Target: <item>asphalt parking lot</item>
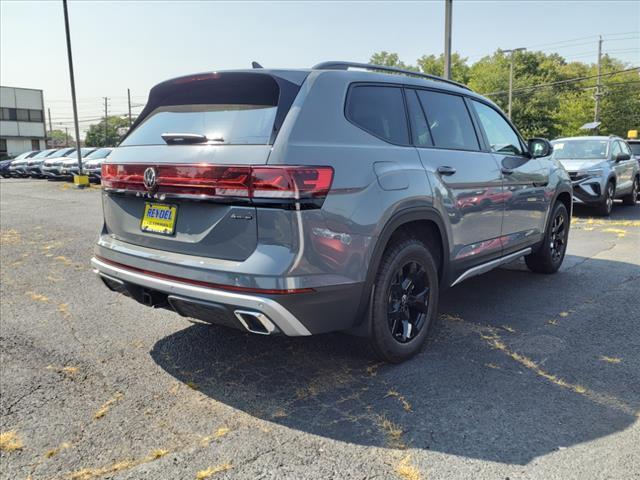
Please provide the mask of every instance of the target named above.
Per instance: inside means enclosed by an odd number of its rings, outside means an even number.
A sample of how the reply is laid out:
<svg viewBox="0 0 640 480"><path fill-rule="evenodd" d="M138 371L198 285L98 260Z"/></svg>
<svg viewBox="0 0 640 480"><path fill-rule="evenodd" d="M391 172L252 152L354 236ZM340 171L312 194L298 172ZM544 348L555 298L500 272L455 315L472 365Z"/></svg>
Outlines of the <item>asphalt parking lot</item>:
<svg viewBox="0 0 640 480"><path fill-rule="evenodd" d="M560 272L553 276L533 275L519 262L468 281L445 293L441 301L440 315L424 351L413 360L397 366L376 363L363 340L338 334L299 339L268 338L191 323L173 313L149 309L108 291L93 275L88 261L101 224L100 189L74 190L68 183L27 180L1 180L0 185L1 280L0 369L0 477L4 479L192 479L201 478L278 479L631 479L640 477L640 207L616 206L610 219L592 218L589 211L575 211L567 256Z"/></svg>

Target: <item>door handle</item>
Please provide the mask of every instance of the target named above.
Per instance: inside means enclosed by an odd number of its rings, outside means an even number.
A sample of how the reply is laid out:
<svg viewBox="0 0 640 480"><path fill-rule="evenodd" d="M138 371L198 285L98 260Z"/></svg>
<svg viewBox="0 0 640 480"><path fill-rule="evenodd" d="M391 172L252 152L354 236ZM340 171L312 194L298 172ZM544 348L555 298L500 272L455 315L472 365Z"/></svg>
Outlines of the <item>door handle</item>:
<svg viewBox="0 0 640 480"><path fill-rule="evenodd" d="M448 176L452 175L456 173L456 169L454 167L448 166L440 166L437 168L437 172L442 175Z"/></svg>
<svg viewBox="0 0 640 480"><path fill-rule="evenodd" d="M502 167L501 170L502 173L506 175L509 175L513 173L514 171L515 170L506 167Z"/></svg>

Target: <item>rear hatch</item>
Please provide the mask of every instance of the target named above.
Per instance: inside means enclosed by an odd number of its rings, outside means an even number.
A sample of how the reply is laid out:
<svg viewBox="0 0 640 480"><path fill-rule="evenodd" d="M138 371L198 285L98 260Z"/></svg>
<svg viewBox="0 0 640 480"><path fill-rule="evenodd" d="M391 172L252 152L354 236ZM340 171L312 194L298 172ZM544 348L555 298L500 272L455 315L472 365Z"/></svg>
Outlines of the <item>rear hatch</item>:
<svg viewBox="0 0 640 480"><path fill-rule="evenodd" d="M306 72L243 71L200 74L174 79L160 84L152 89L146 106L127 136L105 161L102 168L104 221L107 233L124 242L177 253L239 261L246 259L257 246L257 223L255 206L235 187L242 186L250 165L263 165L267 163L273 142L305 77Z"/></svg>

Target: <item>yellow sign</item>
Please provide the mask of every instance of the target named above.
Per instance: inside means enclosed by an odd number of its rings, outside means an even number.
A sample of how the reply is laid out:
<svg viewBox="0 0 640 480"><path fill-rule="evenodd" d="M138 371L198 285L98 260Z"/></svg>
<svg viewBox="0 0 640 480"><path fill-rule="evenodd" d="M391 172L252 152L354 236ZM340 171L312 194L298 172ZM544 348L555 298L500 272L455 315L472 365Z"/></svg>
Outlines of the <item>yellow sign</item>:
<svg viewBox="0 0 640 480"><path fill-rule="evenodd" d="M637 139L638 137L638 130L629 130L628 132L628 136L626 136L630 139Z"/></svg>

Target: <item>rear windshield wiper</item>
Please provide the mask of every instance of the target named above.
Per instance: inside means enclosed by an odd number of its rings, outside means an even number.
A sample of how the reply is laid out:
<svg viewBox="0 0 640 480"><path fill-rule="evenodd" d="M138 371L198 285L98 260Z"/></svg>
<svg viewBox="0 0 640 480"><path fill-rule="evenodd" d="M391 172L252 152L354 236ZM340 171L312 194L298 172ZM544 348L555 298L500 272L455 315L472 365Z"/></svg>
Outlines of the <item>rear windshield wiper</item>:
<svg viewBox="0 0 640 480"><path fill-rule="evenodd" d="M187 133L164 133L160 135L164 141L169 145L180 144L192 144L207 143L208 139L206 135ZM216 141L220 141L220 139L215 139Z"/></svg>

